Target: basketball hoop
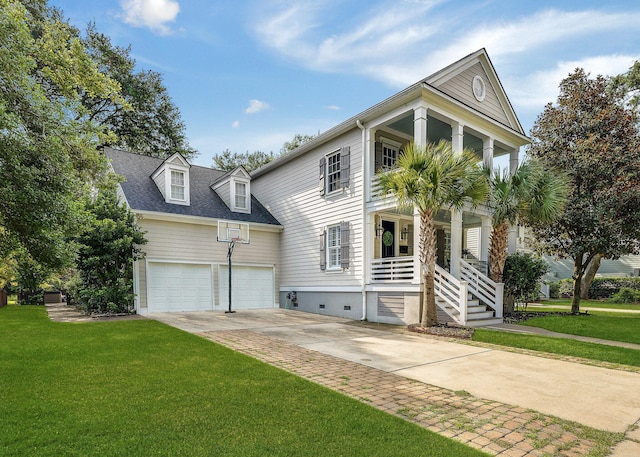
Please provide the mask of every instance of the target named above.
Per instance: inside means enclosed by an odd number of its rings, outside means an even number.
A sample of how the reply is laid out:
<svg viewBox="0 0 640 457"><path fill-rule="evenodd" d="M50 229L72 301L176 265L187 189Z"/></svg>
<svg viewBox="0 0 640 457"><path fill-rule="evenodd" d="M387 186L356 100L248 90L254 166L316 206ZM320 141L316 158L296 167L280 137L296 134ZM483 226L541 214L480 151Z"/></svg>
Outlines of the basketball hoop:
<svg viewBox="0 0 640 457"><path fill-rule="evenodd" d="M228 293L229 299L228 310L224 313L235 313L232 309L232 255L236 243L245 244L249 244L249 224L241 222L219 220L218 223L218 232L217 241L228 243L227 259L228 261Z"/></svg>

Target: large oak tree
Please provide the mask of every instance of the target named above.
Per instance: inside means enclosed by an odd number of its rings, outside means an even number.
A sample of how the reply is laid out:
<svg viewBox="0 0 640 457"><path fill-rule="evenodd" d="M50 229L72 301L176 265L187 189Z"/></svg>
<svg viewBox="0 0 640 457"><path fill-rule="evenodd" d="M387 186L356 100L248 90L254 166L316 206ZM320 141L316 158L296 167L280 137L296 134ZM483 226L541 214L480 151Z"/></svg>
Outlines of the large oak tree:
<svg viewBox="0 0 640 457"><path fill-rule="evenodd" d="M586 270L591 261L599 256L611 259L637 251L640 237L640 143L636 113L627 107L620 91L607 90L608 82L602 75L592 79L581 69L577 69L561 82L557 103L547 105L531 131L532 143L528 154L566 172L570 179L568 199L563 213L556 223L533 225L534 232L548 253L574 260L572 313L579 312L581 284Z"/></svg>
<svg viewBox="0 0 640 457"><path fill-rule="evenodd" d="M16 249L22 249L45 268L56 269L72 259L67 241L69 234L76 233L88 218L79 203L80 196L86 193L90 184L103 175L105 162L96 148L111 138L104 127L93 122L81 101L82 94L91 94L122 104L119 85L99 70L70 26L62 20L57 12L46 8L46 2L30 2L28 10L20 1L0 0L0 121L0 240L0 258L5 258Z"/></svg>

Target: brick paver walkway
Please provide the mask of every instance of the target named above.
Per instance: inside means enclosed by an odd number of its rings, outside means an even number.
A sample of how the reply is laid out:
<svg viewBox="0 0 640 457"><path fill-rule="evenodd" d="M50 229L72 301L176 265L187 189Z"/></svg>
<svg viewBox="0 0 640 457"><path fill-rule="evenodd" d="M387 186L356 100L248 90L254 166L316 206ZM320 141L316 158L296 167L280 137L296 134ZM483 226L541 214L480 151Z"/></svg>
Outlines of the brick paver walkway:
<svg viewBox="0 0 640 457"><path fill-rule="evenodd" d="M477 398L463 392L456 392L426 384L332 356L313 351L247 330L231 330L199 333L204 337L260 360L369 404L379 409L411 421L437 433L454 439L494 455L508 457L609 455L611 444L622 439L621 435L603 432L578 424L499 402Z"/></svg>

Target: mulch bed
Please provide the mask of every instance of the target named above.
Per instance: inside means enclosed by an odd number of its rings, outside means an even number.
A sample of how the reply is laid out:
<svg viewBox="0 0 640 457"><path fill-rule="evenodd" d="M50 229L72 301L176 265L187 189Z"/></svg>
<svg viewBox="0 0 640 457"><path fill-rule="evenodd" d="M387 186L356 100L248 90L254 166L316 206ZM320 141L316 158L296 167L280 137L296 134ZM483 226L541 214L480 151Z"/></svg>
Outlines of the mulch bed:
<svg viewBox="0 0 640 457"><path fill-rule="evenodd" d="M419 324L411 324L407 326L408 331L411 332L452 338L471 339L474 332L474 328L470 327L459 326L446 323L448 324L440 324L435 326L423 327Z"/></svg>

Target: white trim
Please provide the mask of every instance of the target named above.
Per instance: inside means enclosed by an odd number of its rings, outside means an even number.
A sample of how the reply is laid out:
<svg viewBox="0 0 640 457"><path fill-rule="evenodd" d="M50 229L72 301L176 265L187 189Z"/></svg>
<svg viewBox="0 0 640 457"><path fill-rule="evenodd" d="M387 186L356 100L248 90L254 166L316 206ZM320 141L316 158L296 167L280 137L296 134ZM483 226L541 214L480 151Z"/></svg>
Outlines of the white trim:
<svg viewBox="0 0 640 457"><path fill-rule="evenodd" d="M181 222L212 226L217 226L220 219L218 219L200 216L184 215L144 210L131 210L142 219L167 221L172 222ZM256 230L268 232L282 232L285 228L280 225L276 225L253 222L249 222L236 220L230 220L230 222L239 222L248 223L251 230Z"/></svg>
<svg viewBox="0 0 640 457"><path fill-rule="evenodd" d="M341 147L329 153L325 154L325 188L326 196L332 195L342 191L344 187L341 182L342 175L341 174ZM339 176L338 181L339 185L334 189L330 191L330 177L332 174L329 168L329 158L337 155L337 172L333 172L333 176L337 174Z"/></svg>
<svg viewBox="0 0 640 457"><path fill-rule="evenodd" d="M250 184L250 180L246 178L242 178L234 176L229 180L230 190L230 209L234 212L250 214L251 212L251 201ZM243 184L245 188L245 207L240 207L236 205L236 184Z"/></svg>
<svg viewBox="0 0 640 457"><path fill-rule="evenodd" d="M341 226L338 222L338 224L333 224L326 227L325 253L326 257L326 272L330 272L334 271L338 272L342 272L342 269L340 265L341 243ZM337 228L337 245L330 246L330 241L332 229L335 231ZM331 263L331 254L332 250L333 252L337 251L337 265ZM335 239L335 232L334 237Z"/></svg>
<svg viewBox="0 0 640 457"><path fill-rule="evenodd" d="M407 283L405 284L370 284L366 285L366 291L369 292L387 291L394 292L421 292L421 284L415 284Z"/></svg>
<svg viewBox="0 0 640 457"><path fill-rule="evenodd" d="M293 290L297 292L353 292L362 293L362 286L358 285L350 286L290 286L282 285L278 288L280 292L284 292Z"/></svg>

